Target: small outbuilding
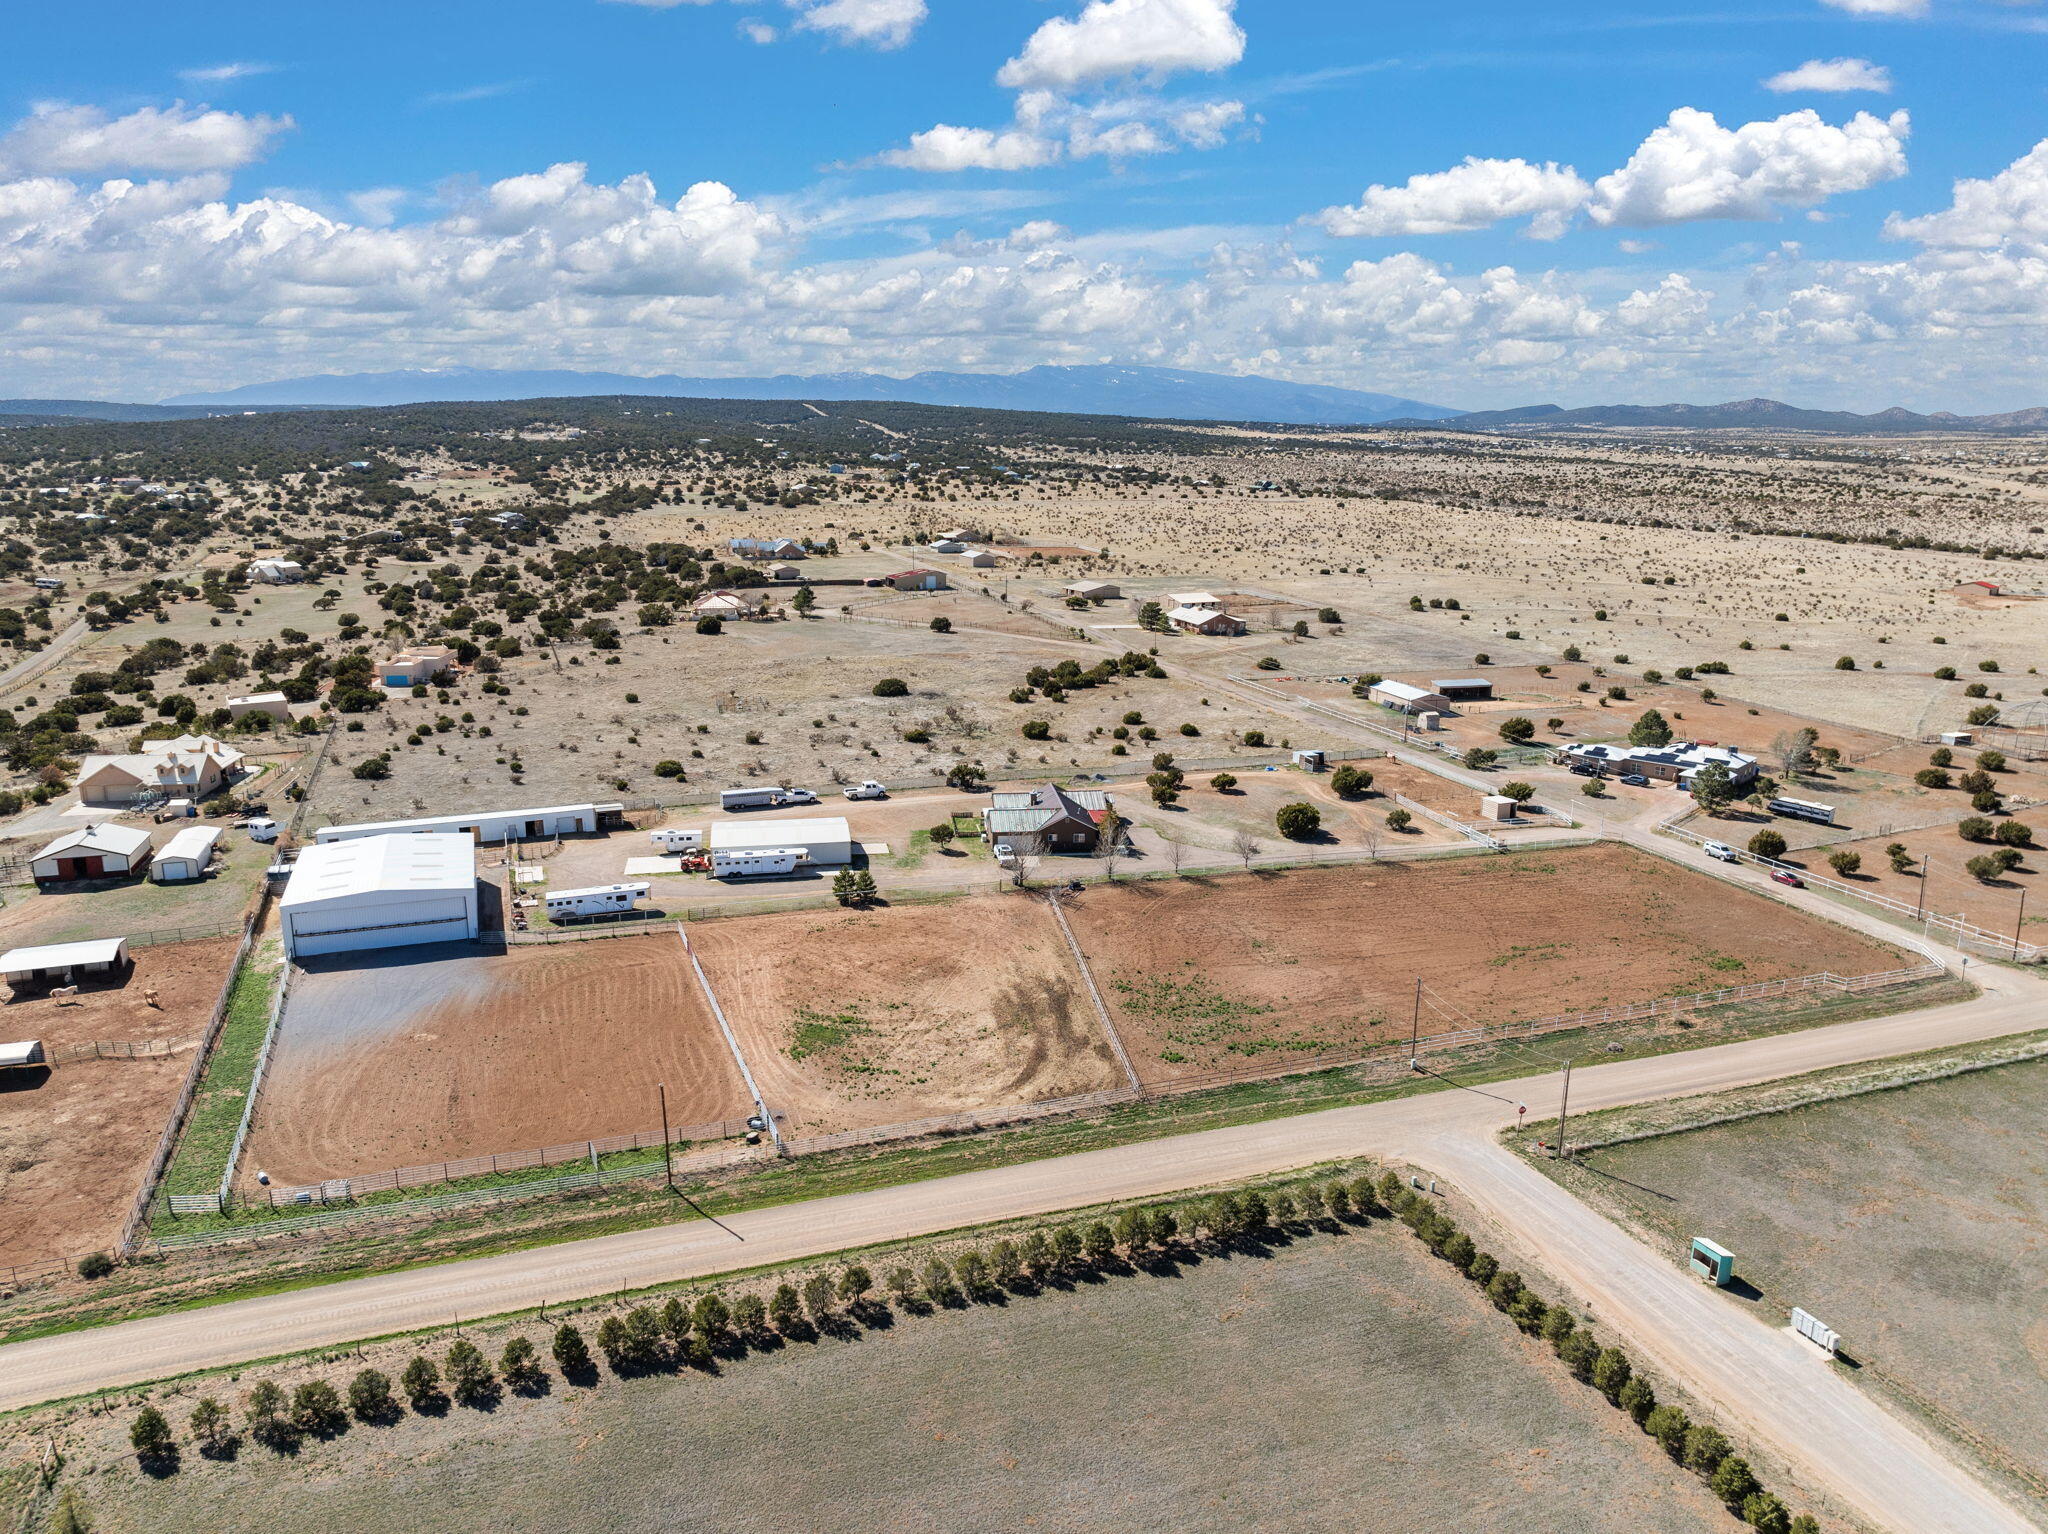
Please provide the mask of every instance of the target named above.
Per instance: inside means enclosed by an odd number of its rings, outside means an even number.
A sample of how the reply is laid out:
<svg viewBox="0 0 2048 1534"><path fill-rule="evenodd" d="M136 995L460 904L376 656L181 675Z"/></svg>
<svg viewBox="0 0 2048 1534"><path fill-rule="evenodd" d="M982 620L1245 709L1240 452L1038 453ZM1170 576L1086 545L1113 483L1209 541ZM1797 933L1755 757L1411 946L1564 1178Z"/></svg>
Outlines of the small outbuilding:
<svg viewBox="0 0 2048 1534"><path fill-rule="evenodd" d="M282 691L275 691L227 698L226 705L232 718L238 720L250 714L261 714L284 723L290 723L292 719L288 700Z"/></svg>
<svg viewBox="0 0 2048 1534"><path fill-rule="evenodd" d="M0 1043L0 1070L40 1068L47 1063L43 1043L39 1040L27 1040L9 1043Z"/></svg>
<svg viewBox="0 0 2048 1534"><path fill-rule="evenodd" d="M189 882L202 878L208 870L222 833L220 826L191 826L175 834L154 857L148 877L158 883Z"/></svg>
<svg viewBox="0 0 2048 1534"><path fill-rule="evenodd" d="M1505 795L1492 794L1481 797L1481 814L1484 819L1499 822L1509 822L1515 820L1516 816L1517 801Z"/></svg>
<svg viewBox="0 0 2048 1534"><path fill-rule="evenodd" d="M1383 680L1372 685L1367 694L1370 701L1410 714L1420 714L1428 710L1440 714L1450 710L1450 700L1440 693L1411 684L1392 680Z"/></svg>
<svg viewBox="0 0 2048 1534"><path fill-rule="evenodd" d="M1493 685L1490 680L1481 678L1460 679L1433 679L1429 685L1437 695L1451 701L1487 701L1493 698Z"/></svg>
<svg viewBox="0 0 2048 1534"><path fill-rule="evenodd" d="M1119 599L1121 595L1120 587L1113 582L1091 581L1080 581L1066 584L1063 588L1065 595L1079 598L1091 602L1105 602Z"/></svg>
<svg viewBox="0 0 2048 1534"><path fill-rule="evenodd" d="M14 993L44 990L51 987L76 985L84 981L125 977L130 964L125 938L106 938L59 944L19 948L0 955L0 974Z"/></svg>
<svg viewBox="0 0 2048 1534"><path fill-rule="evenodd" d="M294 864L279 907L287 956L295 960L332 953L475 939L479 929L479 904L472 841L466 836L450 834L388 834L306 847Z"/></svg>
<svg viewBox="0 0 2048 1534"><path fill-rule="evenodd" d="M931 591L947 589L948 580L942 571L921 568L894 573L883 578L884 584L898 591Z"/></svg>
<svg viewBox="0 0 2048 1534"><path fill-rule="evenodd" d="M1223 606L1221 597L1207 591L1189 591L1169 594L1168 600L1176 608L1186 608L1210 610L1220 610Z"/></svg>
<svg viewBox="0 0 2048 1534"><path fill-rule="evenodd" d="M144 870L152 857L151 838L145 829L115 824L89 823L59 837L32 856L29 867L33 878L41 883L129 876Z"/></svg>

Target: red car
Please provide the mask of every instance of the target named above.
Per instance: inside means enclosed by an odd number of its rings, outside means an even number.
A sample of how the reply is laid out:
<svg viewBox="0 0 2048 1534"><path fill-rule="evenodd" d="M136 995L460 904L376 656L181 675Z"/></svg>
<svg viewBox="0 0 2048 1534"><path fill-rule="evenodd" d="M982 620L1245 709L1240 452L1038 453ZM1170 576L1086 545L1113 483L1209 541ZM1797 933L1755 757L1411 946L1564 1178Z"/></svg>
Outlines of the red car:
<svg viewBox="0 0 2048 1534"><path fill-rule="evenodd" d="M1785 885L1796 888L1803 888L1803 881L1796 875L1790 872L1781 870L1773 872L1770 876L1773 881Z"/></svg>

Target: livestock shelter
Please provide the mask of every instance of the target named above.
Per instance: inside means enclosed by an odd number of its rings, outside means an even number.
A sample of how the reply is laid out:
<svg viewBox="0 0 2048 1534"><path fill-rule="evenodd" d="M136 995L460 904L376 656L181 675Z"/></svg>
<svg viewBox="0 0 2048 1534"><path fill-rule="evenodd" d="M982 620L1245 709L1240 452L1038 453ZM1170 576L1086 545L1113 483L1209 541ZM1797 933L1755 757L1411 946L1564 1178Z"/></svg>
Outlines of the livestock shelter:
<svg viewBox="0 0 2048 1534"><path fill-rule="evenodd" d="M1430 684L1431 689L1440 696L1451 701L1490 701L1493 697L1493 684L1490 680L1481 678L1433 679Z"/></svg>
<svg viewBox="0 0 2048 1534"><path fill-rule="evenodd" d="M219 826L194 826L178 831L154 857L149 875L153 881L161 883L193 881L205 876L223 831Z"/></svg>
<svg viewBox="0 0 2048 1534"><path fill-rule="evenodd" d="M1443 713L1449 711L1451 701L1439 692L1430 691L1415 685L1392 680L1383 680L1372 685L1367 692L1369 700L1387 707L1412 714L1427 712Z"/></svg>
<svg viewBox="0 0 2048 1534"><path fill-rule="evenodd" d="M47 1063L43 1043L39 1040L28 1040L0 1044L0 1070L40 1068Z"/></svg>
<svg viewBox="0 0 2048 1534"><path fill-rule="evenodd" d="M348 951L476 939L479 928L479 902L472 841L464 835L397 833L320 844L304 849L293 867L279 906L287 954L294 959Z"/></svg>
<svg viewBox="0 0 2048 1534"><path fill-rule="evenodd" d="M854 844L845 817L816 817L796 819L754 819L713 822L710 827L709 848L710 853L736 853L786 849L802 849L808 862L819 865L848 864L853 860Z"/></svg>
<svg viewBox="0 0 2048 1534"><path fill-rule="evenodd" d="M623 803L607 803L472 812L464 814L395 821L329 826L315 831L315 842L321 844L392 834L460 834L478 843L493 843L597 832L622 826L625 812Z"/></svg>
<svg viewBox="0 0 2048 1534"><path fill-rule="evenodd" d="M146 869L152 854L150 834L137 826L88 823L76 830L63 834L34 854L30 860L31 876L40 883L128 876Z"/></svg>
<svg viewBox="0 0 2048 1534"><path fill-rule="evenodd" d="M18 993L125 976L130 964L126 939L117 937L21 948L0 954L0 972L11 990Z"/></svg>

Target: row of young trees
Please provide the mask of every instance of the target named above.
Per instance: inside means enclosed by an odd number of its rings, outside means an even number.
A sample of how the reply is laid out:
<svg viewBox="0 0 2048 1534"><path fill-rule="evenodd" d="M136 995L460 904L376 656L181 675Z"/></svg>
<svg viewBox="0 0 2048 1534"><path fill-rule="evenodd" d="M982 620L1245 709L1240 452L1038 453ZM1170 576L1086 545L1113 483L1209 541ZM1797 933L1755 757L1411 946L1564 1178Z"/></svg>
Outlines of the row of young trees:
<svg viewBox="0 0 2048 1534"><path fill-rule="evenodd" d="M1275 1190L1233 1191L1183 1204L1133 1207L1106 1219L1057 1225L889 1268L879 1279L859 1261L728 1300L716 1291L607 1314L589 1337L568 1321L553 1332L549 1350L557 1373L575 1386L599 1383L599 1358L615 1377L630 1378L686 1369L707 1371L726 1361L882 1321L892 1308L913 1315L1040 1292L1083 1274L1126 1273L1197 1250L1258 1249L1287 1229L1385 1214L1371 1177L1318 1180ZM188 1417L189 1441L205 1458L232 1459L246 1441L286 1454L359 1425L390 1426L407 1415L437 1417L458 1406L487 1411L509 1394L532 1397L549 1389L550 1377L532 1338L514 1334L493 1361L471 1340L459 1337L438 1357L415 1353L394 1380L378 1368L362 1368L343 1387L324 1379L305 1380L289 1391L273 1380L258 1381L235 1410L212 1395L197 1401ZM132 1419L129 1439L143 1468L154 1476L175 1473L180 1465L181 1441L166 1412L151 1403Z"/></svg>
<svg viewBox="0 0 2048 1534"><path fill-rule="evenodd" d="M1035 1294L1082 1275L1127 1274L1208 1251L1262 1251L1296 1231L1341 1228L1394 1214L1433 1252L1469 1279L1524 1332L1547 1341L1570 1370L1660 1443L1673 1460L1699 1475L1732 1512L1762 1534L1819 1534L1810 1514L1793 1516L1717 1429L1664 1402L1620 1348L1605 1345L1564 1306L1547 1303L1516 1271L1504 1268L1436 1205L1390 1172L1305 1180L1276 1188L1228 1191L1189 1202L1130 1207L1109 1218L1055 1225L891 1267L879 1277L860 1261L781 1282L766 1294L677 1296L604 1316L590 1342L573 1322L557 1326L549 1347L555 1369L568 1383L591 1387L599 1382L598 1358L619 1379L717 1367L718 1362L887 1321L892 1308L910 1316ZM245 1439L282 1454L362 1425L391 1426L407 1414L439 1417L455 1405L487 1411L506 1396L544 1394L551 1381L533 1340L515 1333L492 1361L473 1341L459 1336L437 1359L415 1353L395 1380L376 1368L361 1369L343 1389L324 1379L305 1380L290 1391L270 1379L255 1383L236 1414L214 1396L200 1399L189 1416L190 1440L203 1456L232 1459ZM179 1469L180 1440L163 1410L145 1405L131 1422L131 1443L145 1471L163 1476Z"/></svg>
<svg viewBox="0 0 2048 1534"><path fill-rule="evenodd" d="M1398 1175L1388 1171L1379 1182L1377 1197L1433 1252L1483 1290L1491 1303L1526 1334L1543 1338L1577 1379L1597 1390L1661 1446L1674 1461L1700 1476L1734 1516L1762 1534L1820 1534L1817 1520L1809 1514L1792 1515L1780 1497L1766 1489L1746 1459L1736 1455L1726 1436L1712 1425L1693 1421L1681 1407L1658 1402L1655 1391L1622 1349L1604 1344L1564 1306L1544 1301L1516 1270L1503 1268L1431 1200L1403 1185Z"/></svg>

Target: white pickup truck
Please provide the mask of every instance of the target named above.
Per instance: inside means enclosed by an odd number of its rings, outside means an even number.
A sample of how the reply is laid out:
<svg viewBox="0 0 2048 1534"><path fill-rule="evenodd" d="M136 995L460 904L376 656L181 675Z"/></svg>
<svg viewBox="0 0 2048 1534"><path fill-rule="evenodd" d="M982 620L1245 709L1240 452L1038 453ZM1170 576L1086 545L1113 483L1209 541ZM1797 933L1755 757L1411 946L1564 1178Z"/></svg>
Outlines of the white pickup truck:
<svg viewBox="0 0 2048 1534"><path fill-rule="evenodd" d="M844 797L849 800L865 800L882 799L887 797L887 791L882 784L873 780L867 780L857 785L844 788Z"/></svg>

